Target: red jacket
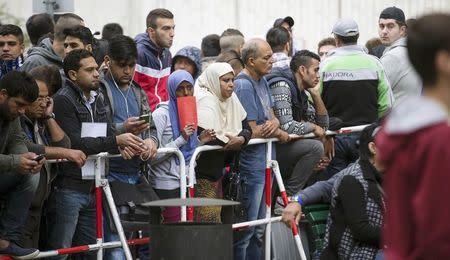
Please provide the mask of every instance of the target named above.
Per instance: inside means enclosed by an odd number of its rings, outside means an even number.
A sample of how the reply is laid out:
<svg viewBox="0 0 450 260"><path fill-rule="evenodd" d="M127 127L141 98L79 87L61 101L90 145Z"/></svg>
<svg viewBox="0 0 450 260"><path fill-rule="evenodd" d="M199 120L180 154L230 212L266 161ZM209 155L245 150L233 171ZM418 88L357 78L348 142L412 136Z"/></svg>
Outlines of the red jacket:
<svg viewBox="0 0 450 260"><path fill-rule="evenodd" d="M432 100L424 97L418 97L413 100L405 101L394 110L378 135L376 139L381 161L386 168L384 185L387 199L387 209L385 215L384 241L387 246L385 259L392 260L425 259L450 259L450 207L448 203L450 196L450 130L448 115L444 109Z"/></svg>

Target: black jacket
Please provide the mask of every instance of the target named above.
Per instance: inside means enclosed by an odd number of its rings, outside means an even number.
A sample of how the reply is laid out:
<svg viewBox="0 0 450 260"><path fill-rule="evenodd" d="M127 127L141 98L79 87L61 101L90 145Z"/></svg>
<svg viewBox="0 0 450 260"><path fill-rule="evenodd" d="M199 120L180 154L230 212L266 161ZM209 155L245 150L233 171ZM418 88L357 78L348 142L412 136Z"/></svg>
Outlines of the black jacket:
<svg viewBox="0 0 450 260"><path fill-rule="evenodd" d="M87 155L93 155L101 152L118 153L117 145L111 122L107 115L104 103L104 96L100 93L95 97L95 101L91 104L92 114L92 118L88 108L83 99L83 94L79 87L69 80L66 80L66 85L57 92L54 96L54 103L56 119L62 129L71 140L72 148L81 150ZM94 180L82 180L81 171L75 163L69 162L62 163L54 184L55 188L63 188L88 193L94 191ZM100 122L107 123L107 137L87 137L81 138L81 130L83 122Z"/></svg>

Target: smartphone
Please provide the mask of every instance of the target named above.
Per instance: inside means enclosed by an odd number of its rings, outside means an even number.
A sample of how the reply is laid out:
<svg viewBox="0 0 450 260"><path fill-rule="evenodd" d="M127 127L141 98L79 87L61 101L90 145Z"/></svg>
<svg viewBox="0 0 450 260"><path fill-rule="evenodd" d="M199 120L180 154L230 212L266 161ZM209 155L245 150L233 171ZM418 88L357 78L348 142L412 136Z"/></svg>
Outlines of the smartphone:
<svg viewBox="0 0 450 260"><path fill-rule="evenodd" d="M150 114L147 114L139 116L139 119L140 121L143 120L147 123L150 123Z"/></svg>
<svg viewBox="0 0 450 260"><path fill-rule="evenodd" d="M32 159L38 162L45 158L45 155L43 154L41 154Z"/></svg>

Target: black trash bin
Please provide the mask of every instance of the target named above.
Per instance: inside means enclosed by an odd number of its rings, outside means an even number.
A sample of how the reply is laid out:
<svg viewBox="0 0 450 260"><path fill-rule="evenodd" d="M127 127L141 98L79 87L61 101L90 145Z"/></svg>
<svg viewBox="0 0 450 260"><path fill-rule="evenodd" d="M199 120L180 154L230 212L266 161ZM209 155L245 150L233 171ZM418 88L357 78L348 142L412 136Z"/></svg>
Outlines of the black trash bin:
<svg viewBox="0 0 450 260"><path fill-rule="evenodd" d="M233 258L233 232L231 224L203 223L183 222L179 223L152 225L149 226L150 246L150 259L179 260L224 259L228 260ZM145 206L229 206L240 204L238 202L216 199L194 198L186 199L170 199L150 202L142 204Z"/></svg>
<svg viewBox="0 0 450 260"><path fill-rule="evenodd" d="M190 223L189 222L183 223L156 225L151 225L149 233L150 237L150 245L151 259L177 260L198 259L233 259L233 233L231 225L227 224Z"/></svg>

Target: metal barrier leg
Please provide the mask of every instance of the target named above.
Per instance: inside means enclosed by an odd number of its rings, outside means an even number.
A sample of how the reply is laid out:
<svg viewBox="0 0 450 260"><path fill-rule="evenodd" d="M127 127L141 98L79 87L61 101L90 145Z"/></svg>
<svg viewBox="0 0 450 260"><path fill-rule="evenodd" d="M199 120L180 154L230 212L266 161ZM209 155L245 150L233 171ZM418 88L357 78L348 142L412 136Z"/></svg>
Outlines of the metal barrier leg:
<svg viewBox="0 0 450 260"><path fill-rule="evenodd" d="M190 206L188 206L187 211L188 216L187 217L188 222L193 222L194 216L194 207ZM194 198L195 192L194 188L189 187L191 188L188 189L189 193L189 197L191 198Z"/></svg>
<svg viewBox="0 0 450 260"><path fill-rule="evenodd" d="M266 219L270 219L271 217L271 189L272 167L271 169L272 162L271 164L272 158L272 143L270 140L266 145L266 162L265 183L266 187L265 188L266 196L265 201L266 199ZM265 258L266 260L270 260L271 256L271 222L268 222L266 226L265 235Z"/></svg>
<svg viewBox="0 0 450 260"><path fill-rule="evenodd" d="M102 260L103 258L103 246L102 248L103 242L103 229L102 208L102 191L101 187L96 187L95 191L96 201L96 230L97 244L100 245L99 249L97 252L97 260Z"/></svg>
<svg viewBox="0 0 450 260"><path fill-rule="evenodd" d="M271 165L277 181L277 182L283 202L284 206L286 207L288 203L288 198L285 189L284 185L279 168L278 162L274 160L273 159ZM304 250L303 245L302 245L299 233L297 226L293 221L291 224L291 228L294 238L295 241L301 257L301 259L305 260L307 259Z"/></svg>
<svg viewBox="0 0 450 260"><path fill-rule="evenodd" d="M130 250L126 240L123 228L121 224L119 216L112 195L109 185L107 180L103 179L102 182L103 189L105 194L112 217L114 221L115 226L119 235L122 246L127 260L131 260L134 258L132 258Z"/></svg>
<svg viewBox="0 0 450 260"><path fill-rule="evenodd" d="M101 187L102 185L101 176L102 172L100 171L101 165L105 163L105 158L102 156L98 156L95 160L95 165L94 172L95 182L96 212L96 241L99 248L97 252L97 260L103 260L103 229L102 208L102 195Z"/></svg>

